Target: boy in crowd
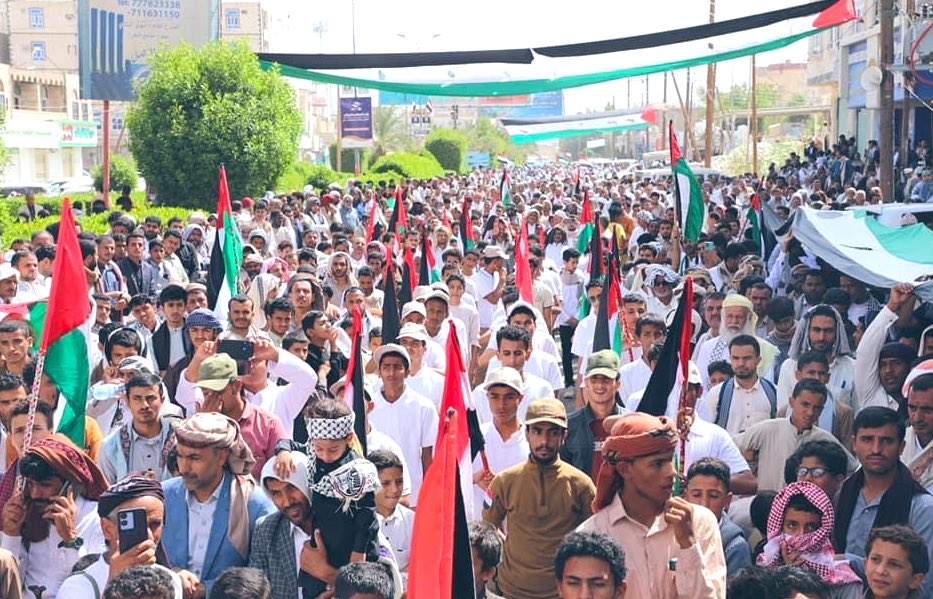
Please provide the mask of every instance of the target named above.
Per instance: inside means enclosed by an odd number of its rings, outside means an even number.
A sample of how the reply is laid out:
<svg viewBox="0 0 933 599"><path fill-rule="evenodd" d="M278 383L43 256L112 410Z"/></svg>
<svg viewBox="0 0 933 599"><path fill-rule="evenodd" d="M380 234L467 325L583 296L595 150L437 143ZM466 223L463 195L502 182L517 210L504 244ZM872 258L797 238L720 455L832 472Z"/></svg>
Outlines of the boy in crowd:
<svg viewBox="0 0 933 599"><path fill-rule="evenodd" d="M730 470L727 464L716 458L706 457L698 460L691 465L687 472L684 496L689 502L706 507L716 516L719 524L727 567L727 576L730 578L741 569L752 565L750 548L740 527L731 521L727 513L733 497L730 487Z"/></svg>
<svg viewBox="0 0 933 599"><path fill-rule="evenodd" d="M909 528L901 525L892 525L874 529L870 534L866 549L867 557L865 561L866 576L869 589L866 593L866 599L917 599L921 596L919 590L925 576L929 569L929 557L926 545L922 537Z"/></svg>
<svg viewBox="0 0 933 599"><path fill-rule="evenodd" d="M381 530L392 547L400 572L407 572L410 556L410 549L414 518L414 512L400 503L404 487L404 467L399 457L393 452L386 450L374 450L368 454L367 459L375 465L378 474L379 486L375 495L376 512Z"/></svg>

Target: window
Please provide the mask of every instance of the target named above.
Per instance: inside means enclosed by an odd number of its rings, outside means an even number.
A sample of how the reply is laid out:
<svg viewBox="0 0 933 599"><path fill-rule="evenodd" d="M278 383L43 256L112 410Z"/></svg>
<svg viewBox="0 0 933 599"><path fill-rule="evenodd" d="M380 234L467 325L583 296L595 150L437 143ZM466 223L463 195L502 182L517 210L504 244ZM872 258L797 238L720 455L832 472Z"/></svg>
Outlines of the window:
<svg viewBox="0 0 933 599"><path fill-rule="evenodd" d="M46 61L46 43L39 41L35 41L31 43L31 57L32 61L37 62Z"/></svg>
<svg viewBox="0 0 933 599"><path fill-rule="evenodd" d="M226 26L228 30L240 30L240 14L239 9L226 9Z"/></svg>
<svg viewBox="0 0 933 599"><path fill-rule="evenodd" d="M42 8L29 8L28 11L29 23L29 27L35 29L40 29L44 28L44 14Z"/></svg>
<svg viewBox="0 0 933 599"><path fill-rule="evenodd" d="M123 118L118 116L111 116L111 127L112 131L121 131L123 128Z"/></svg>

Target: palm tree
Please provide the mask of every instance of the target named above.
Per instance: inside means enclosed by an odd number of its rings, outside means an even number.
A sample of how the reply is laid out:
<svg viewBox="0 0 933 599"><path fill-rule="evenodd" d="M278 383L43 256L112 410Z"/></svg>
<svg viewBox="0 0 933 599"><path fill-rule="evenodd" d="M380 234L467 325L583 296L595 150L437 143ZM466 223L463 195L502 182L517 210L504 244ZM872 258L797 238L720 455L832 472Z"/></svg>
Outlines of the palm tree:
<svg viewBox="0 0 933 599"><path fill-rule="evenodd" d="M388 152L405 149L411 144L412 140L408 130L405 111L393 106L379 106L374 109L373 120L374 145L373 160L377 159Z"/></svg>

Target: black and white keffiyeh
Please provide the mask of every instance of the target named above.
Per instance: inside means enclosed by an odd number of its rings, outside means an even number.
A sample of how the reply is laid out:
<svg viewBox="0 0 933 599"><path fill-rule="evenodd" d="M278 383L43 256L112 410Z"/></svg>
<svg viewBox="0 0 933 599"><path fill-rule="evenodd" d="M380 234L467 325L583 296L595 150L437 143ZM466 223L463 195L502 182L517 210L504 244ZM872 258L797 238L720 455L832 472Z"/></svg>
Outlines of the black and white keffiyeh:
<svg viewBox="0 0 933 599"><path fill-rule="evenodd" d="M352 413L348 415L337 419L317 418L310 418L306 419L309 440L329 440L344 439L354 432L355 414Z"/></svg>
<svg viewBox="0 0 933 599"><path fill-rule="evenodd" d="M348 512L352 502L359 501L368 493L376 491L378 484L378 474L375 465L363 458L357 458L324 475L318 482L310 482L310 491L316 493L343 501L342 511ZM310 471L314 473L314 464L316 460L313 453L310 456Z"/></svg>

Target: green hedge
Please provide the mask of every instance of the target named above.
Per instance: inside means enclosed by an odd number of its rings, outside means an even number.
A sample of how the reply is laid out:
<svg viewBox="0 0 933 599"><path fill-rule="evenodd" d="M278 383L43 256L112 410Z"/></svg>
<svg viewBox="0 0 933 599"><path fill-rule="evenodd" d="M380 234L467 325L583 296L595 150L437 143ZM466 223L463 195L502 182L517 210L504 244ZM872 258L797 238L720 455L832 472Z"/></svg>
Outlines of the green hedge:
<svg viewBox="0 0 933 599"><path fill-rule="evenodd" d="M342 157L342 162L341 167L344 172L353 172L355 164L355 149L344 148L341 153ZM370 167L372 160L372 150L369 148L360 148L360 168L361 172L367 171ZM337 167L336 160L337 151L336 150L336 142L329 145L330 168L336 172Z"/></svg>
<svg viewBox="0 0 933 599"><path fill-rule="evenodd" d="M137 167L135 161L131 158L127 158L120 155L113 155L111 158L110 171L110 190L119 194L124 185L129 186L131 190L136 188L138 181ZM103 168L101 164L93 166L92 173L94 181L94 188L99 191L103 191Z"/></svg>
<svg viewBox="0 0 933 599"><path fill-rule="evenodd" d="M445 170L433 155L427 152L420 155L408 153L397 152L383 156L375 162L370 170L370 175L376 173L384 175L386 173L391 172L398 173L401 177L421 179L427 179L445 175Z"/></svg>
<svg viewBox="0 0 933 599"><path fill-rule="evenodd" d="M434 156L445 170L457 172L462 170L466 159L467 147L467 137L460 131L448 128L434 128L425 140L425 150Z"/></svg>

